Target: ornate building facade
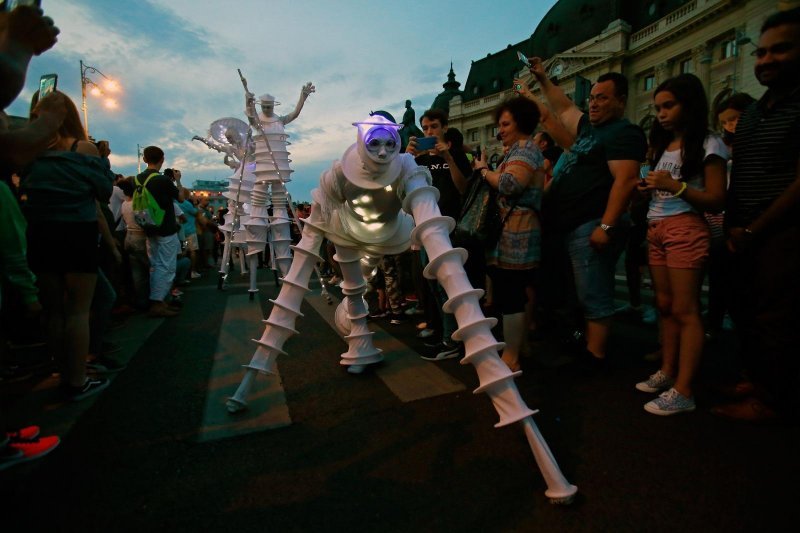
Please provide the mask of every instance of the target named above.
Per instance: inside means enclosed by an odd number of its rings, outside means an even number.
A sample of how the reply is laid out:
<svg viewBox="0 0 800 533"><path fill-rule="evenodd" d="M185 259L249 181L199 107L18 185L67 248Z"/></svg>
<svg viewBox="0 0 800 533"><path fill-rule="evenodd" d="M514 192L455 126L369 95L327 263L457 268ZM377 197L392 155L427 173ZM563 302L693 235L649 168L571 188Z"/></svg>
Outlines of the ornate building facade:
<svg viewBox="0 0 800 533"><path fill-rule="evenodd" d="M501 152L492 115L493 108L504 99L513 95L511 85L514 77L520 75L536 89L531 76L517 58L517 50L529 56L540 55L548 72L573 100L585 100L591 83L605 72L623 72L630 82L627 117L647 129L654 118L652 107L654 89L667 78L685 72L693 73L703 81L712 109L717 102L734 92L745 92L759 98L765 90L753 76L754 57L750 54L755 48L763 21L777 10L797 6L800 2L765 0L643 0L639 1L609 0L559 0L541 21L530 38L473 62L463 93L450 100L450 126L459 128L464 134L466 143L486 148L491 155Z"/></svg>
<svg viewBox="0 0 800 533"><path fill-rule="evenodd" d="M196 180L191 191L192 196L197 199L204 198L208 198L210 204L215 211L221 207L227 207L227 198L221 195L228 189L229 182L226 180Z"/></svg>

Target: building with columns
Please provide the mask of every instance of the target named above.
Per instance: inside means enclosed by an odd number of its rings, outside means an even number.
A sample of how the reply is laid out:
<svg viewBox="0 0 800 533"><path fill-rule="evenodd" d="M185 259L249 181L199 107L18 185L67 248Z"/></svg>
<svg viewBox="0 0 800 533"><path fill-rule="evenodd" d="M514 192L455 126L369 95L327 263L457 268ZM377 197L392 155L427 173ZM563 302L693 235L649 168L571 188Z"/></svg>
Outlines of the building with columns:
<svg viewBox="0 0 800 533"><path fill-rule="evenodd" d="M759 98L765 90L753 76L754 59L751 54L758 39L762 22L775 11L800 5L799 1L746 0L561 0L552 7L529 38L473 62L463 93L452 98L449 103L449 125L461 129L467 144L484 147L490 155L500 154L492 111L502 100L513 95L512 79L520 75L534 86L532 77L517 58L517 50L528 56L538 55L544 59L545 68L571 98L583 106L591 84L603 73L615 71L624 73L631 84L626 117L648 129L654 117L652 105L654 89L667 78L685 72L693 73L703 81L711 107L733 92L745 92Z"/></svg>

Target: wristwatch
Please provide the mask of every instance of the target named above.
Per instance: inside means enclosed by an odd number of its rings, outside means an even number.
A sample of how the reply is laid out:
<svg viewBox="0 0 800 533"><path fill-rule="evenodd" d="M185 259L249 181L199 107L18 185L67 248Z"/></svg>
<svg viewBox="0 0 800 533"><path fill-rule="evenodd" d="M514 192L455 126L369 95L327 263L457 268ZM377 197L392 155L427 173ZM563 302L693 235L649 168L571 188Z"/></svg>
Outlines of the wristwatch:
<svg viewBox="0 0 800 533"><path fill-rule="evenodd" d="M610 235L613 230L614 230L614 226L602 223L599 226L604 232Z"/></svg>

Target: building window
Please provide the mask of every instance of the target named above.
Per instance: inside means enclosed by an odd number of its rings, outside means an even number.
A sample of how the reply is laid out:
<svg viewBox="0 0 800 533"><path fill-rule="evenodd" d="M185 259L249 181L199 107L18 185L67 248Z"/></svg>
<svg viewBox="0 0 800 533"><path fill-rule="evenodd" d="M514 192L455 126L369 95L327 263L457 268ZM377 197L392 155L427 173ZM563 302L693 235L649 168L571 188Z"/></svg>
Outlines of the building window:
<svg viewBox="0 0 800 533"><path fill-rule="evenodd" d="M492 88L496 90L497 89L499 88L499 81L498 79L494 79L492 83Z"/></svg>
<svg viewBox="0 0 800 533"><path fill-rule="evenodd" d="M473 93L473 95L477 96L479 93L479 89L477 85L475 86L474 86L472 91Z"/></svg>
<svg viewBox="0 0 800 533"><path fill-rule="evenodd" d="M654 74L649 74L644 77L643 91L651 91L654 89L655 85L655 78Z"/></svg>
<svg viewBox="0 0 800 533"><path fill-rule="evenodd" d="M479 140L479 134L477 129L473 129L470 133L470 142L478 142Z"/></svg>
<svg viewBox="0 0 800 533"><path fill-rule="evenodd" d="M736 44L735 40L731 39L730 40L726 40L721 43L721 59L727 59L735 56L737 52L736 49Z"/></svg>
<svg viewBox="0 0 800 533"><path fill-rule="evenodd" d="M499 128L497 126L493 126L495 127L492 127L491 134L492 139L495 139L497 136L499 132Z"/></svg>
<svg viewBox="0 0 800 533"><path fill-rule="evenodd" d="M681 61L679 65L679 70L681 74L693 73L693 61L689 58L688 58Z"/></svg>

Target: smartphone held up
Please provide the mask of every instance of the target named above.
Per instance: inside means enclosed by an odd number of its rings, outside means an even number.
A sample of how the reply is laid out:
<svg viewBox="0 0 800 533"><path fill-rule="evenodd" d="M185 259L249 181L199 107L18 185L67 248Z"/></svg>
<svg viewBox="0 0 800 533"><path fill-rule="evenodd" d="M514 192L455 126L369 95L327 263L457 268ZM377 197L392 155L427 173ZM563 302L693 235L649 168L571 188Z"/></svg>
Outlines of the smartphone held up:
<svg viewBox="0 0 800 533"><path fill-rule="evenodd" d="M438 140L438 138L434 136L428 137L416 138L416 151L426 151L434 149Z"/></svg>
<svg viewBox="0 0 800 533"><path fill-rule="evenodd" d="M43 99L51 94L56 90L57 86L57 81L58 77L56 73L43 75L40 79L39 88L39 100Z"/></svg>
<svg viewBox="0 0 800 533"><path fill-rule="evenodd" d="M0 11L7 11L9 12L16 8L20 6L28 6L37 8L41 8L41 0L6 0L2 4L2 8Z"/></svg>

